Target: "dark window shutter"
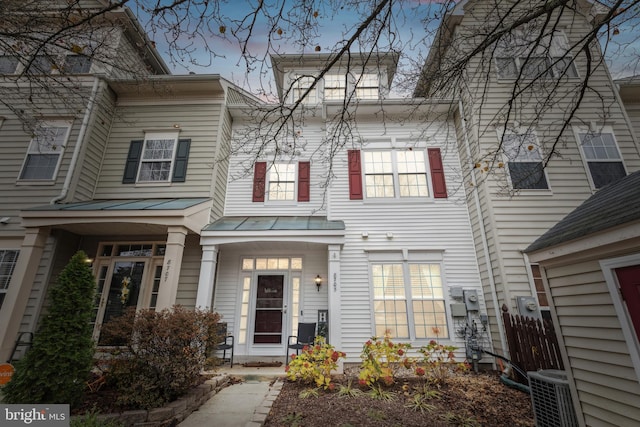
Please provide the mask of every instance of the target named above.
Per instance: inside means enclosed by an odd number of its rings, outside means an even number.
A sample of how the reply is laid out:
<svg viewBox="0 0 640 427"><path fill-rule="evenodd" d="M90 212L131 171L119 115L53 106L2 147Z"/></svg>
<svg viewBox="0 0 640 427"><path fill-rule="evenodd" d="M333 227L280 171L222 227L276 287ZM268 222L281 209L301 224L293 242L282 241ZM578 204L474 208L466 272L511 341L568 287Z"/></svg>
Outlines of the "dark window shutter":
<svg viewBox="0 0 640 427"><path fill-rule="evenodd" d="M348 150L348 164L349 186L349 194L351 200L359 200L363 199L362 183L361 170L361 163L360 150Z"/></svg>
<svg viewBox="0 0 640 427"><path fill-rule="evenodd" d="M447 193L444 170L440 150L439 148L428 148L428 155L430 166L434 194L434 198L448 198Z"/></svg>
<svg viewBox="0 0 640 427"><path fill-rule="evenodd" d="M306 202L310 201L310 162L307 161L303 162L298 162L298 202Z"/></svg>
<svg viewBox="0 0 640 427"><path fill-rule="evenodd" d="M125 165L124 173L122 183L125 184L135 183L136 181L138 169L144 141L142 140L134 140L131 141L127 158Z"/></svg>
<svg viewBox="0 0 640 427"><path fill-rule="evenodd" d="M180 139L178 143L174 167L172 182L185 182L186 178L188 160L190 148L191 139Z"/></svg>
<svg viewBox="0 0 640 427"><path fill-rule="evenodd" d="M254 169L253 194L253 202L264 202L265 194L266 168L267 165L266 162L255 162Z"/></svg>

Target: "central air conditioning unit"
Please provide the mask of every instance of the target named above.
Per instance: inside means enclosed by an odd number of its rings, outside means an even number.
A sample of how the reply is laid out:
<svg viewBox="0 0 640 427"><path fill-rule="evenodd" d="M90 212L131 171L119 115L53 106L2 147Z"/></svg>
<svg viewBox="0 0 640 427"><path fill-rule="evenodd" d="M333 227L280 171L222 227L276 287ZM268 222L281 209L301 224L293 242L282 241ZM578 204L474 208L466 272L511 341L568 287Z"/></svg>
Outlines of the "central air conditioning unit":
<svg viewBox="0 0 640 427"><path fill-rule="evenodd" d="M533 409L536 425L538 427L569 427L578 426L577 419L573 405L566 371L549 369L549 370L532 371L528 372L528 376Z"/></svg>

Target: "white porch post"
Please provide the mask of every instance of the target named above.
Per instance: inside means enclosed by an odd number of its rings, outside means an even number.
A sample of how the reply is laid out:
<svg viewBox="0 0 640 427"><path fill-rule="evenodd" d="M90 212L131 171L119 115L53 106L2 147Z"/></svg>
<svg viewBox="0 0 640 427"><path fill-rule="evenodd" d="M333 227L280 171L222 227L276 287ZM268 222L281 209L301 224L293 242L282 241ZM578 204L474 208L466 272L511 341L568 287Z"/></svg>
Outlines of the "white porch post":
<svg viewBox="0 0 640 427"><path fill-rule="evenodd" d="M156 309L160 310L171 307L176 303L178 283L179 281L186 236L188 233L187 227L177 226L172 226L168 228L166 248L163 265L162 274L157 300Z"/></svg>
<svg viewBox="0 0 640 427"><path fill-rule="evenodd" d="M340 296L341 292L340 273L340 245L328 245L328 303L329 315L328 324L329 334L328 341L336 350L341 351L341 300Z"/></svg>
<svg viewBox="0 0 640 427"><path fill-rule="evenodd" d="M49 228L27 228L20 251L0 314L0 359L0 363L7 361L11 355L28 301L49 232Z"/></svg>
<svg viewBox="0 0 640 427"><path fill-rule="evenodd" d="M212 245L210 246L204 246L203 250L197 294L196 301L196 307L205 310L210 310L212 306L214 285L215 275L217 263L218 246Z"/></svg>

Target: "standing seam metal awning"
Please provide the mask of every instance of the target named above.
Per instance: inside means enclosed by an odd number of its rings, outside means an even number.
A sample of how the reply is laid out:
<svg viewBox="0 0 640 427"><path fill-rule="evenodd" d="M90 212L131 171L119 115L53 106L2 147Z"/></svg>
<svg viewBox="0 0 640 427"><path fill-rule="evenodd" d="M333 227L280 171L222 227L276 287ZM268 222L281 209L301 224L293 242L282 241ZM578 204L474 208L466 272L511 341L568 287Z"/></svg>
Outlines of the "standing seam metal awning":
<svg viewBox="0 0 640 427"><path fill-rule="evenodd" d="M203 231L268 231L299 230L303 231L308 230L345 230L344 222L335 220L331 221L325 217L317 216L280 216L268 217L223 217L204 227Z"/></svg>

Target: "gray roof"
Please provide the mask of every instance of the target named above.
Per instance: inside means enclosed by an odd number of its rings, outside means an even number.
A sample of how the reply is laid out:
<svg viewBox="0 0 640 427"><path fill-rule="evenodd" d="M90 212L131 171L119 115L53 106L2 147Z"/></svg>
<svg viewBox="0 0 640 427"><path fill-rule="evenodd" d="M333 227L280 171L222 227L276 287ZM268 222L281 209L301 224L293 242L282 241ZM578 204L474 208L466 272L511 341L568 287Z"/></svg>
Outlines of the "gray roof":
<svg viewBox="0 0 640 427"><path fill-rule="evenodd" d="M600 190L592 196L530 245L524 252L531 252L567 242L590 234L608 229L640 219L640 170Z"/></svg>
<svg viewBox="0 0 640 427"><path fill-rule="evenodd" d="M281 230L344 230L345 226L343 221L329 221L326 217L320 216L267 216L263 217L223 217L204 227L203 231L258 231Z"/></svg>
<svg viewBox="0 0 640 427"><path fill-rule="evenodd" d="M210 200L209 198L172 198L168 199L124 199L94 200L82 202L59 204L52 204L28 208L24 211L81 211L104 210L180 210L188 208Z"/></svg>

